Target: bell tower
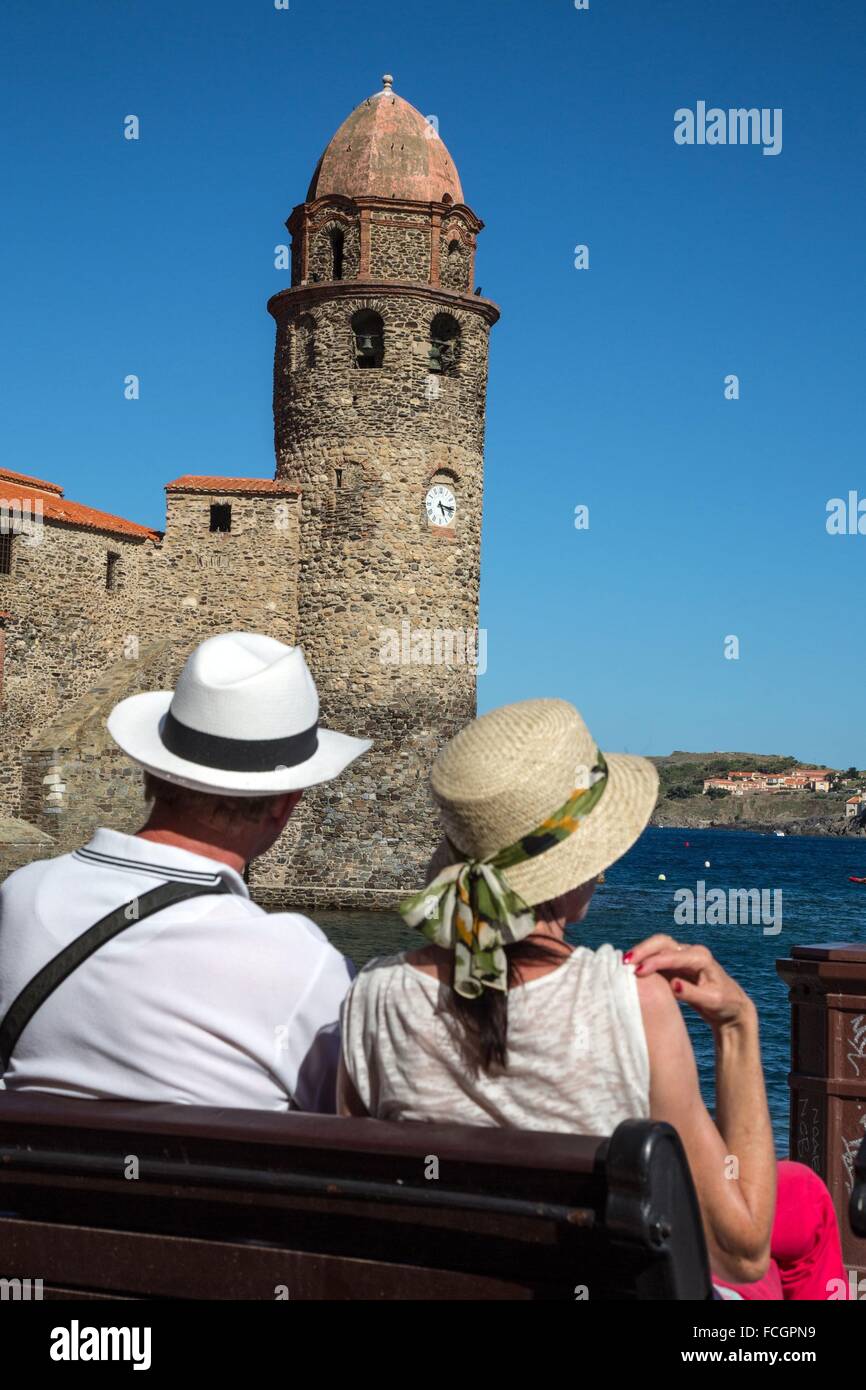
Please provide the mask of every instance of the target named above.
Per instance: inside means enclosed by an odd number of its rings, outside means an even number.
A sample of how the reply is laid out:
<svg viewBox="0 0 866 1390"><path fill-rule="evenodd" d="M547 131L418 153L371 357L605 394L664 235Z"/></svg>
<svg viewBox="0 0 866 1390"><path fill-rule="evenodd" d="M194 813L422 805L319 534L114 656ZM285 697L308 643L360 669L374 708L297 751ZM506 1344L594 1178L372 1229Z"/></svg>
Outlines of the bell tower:
<svg viewBox="0 0 866 1390"><path fill-rule="evenodd" d="M488 338L500 311L473 289L476 240L484 224L464 202L460 178L434 124L395 92L388 74L381 90L362 102L340 126L317 165L305 200L286 222L292 238L292 284L267 304L276 324L274 391L276 478L301 489L297 632L320 691L323 724L375 740L373 748L339 779L307 794L286 834L256 874L257 893L280 882L299 905L387 906L395 895L421 885L424 865L438 838L437 819L425 785L430 763L441 744L476 714L477 630Z"/></svg>

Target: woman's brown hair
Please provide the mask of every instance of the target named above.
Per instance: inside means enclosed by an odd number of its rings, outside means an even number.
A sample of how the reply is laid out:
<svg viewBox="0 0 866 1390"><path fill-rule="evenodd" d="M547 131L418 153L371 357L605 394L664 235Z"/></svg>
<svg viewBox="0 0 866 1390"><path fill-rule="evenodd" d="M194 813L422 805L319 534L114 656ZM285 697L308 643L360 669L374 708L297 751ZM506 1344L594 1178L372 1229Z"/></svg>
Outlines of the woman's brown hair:
<svg viewBox="0 0 866 1390"><path fill-rule="evenodd" d="M477 998L467 999L452 990L448 992L447 1007L456 1026L456 1039L464 1061L471 1072L496 1073L507 1067L508 992L485 988ZM522 982L522 969L528 965L545 964L558 965L566 958L562 951L537 941L525 940L504 947L508 965L508 991ZM535 910L538 916L557 916L557 903L540 903Z"/></svg>

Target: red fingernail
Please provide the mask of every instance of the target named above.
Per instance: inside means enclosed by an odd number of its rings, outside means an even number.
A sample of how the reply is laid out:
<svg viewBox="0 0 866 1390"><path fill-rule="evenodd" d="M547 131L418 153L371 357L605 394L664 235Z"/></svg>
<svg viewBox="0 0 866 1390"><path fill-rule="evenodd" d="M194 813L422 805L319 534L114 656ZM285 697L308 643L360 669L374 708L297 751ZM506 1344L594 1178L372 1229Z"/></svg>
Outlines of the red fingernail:
<svg viewBox="0 0 866 1390"><path fill-rule="evenodd" d="M625 964L630 961L633 955L633 951L630 950L623 954L623 960Z"/></svg>
<svg viewBox="0 0 866 1390"><path fill-rule="evenodd" d="M635 975L640 974L643 968L643 964L641 963L635 967Z"/></svg>
<svg viewBox="0 0 866 1390"><path fill-rule="evenodd" d="M675 980L672 984L673 991L678 994L682 992L682 984L680 980Z"/></svg>

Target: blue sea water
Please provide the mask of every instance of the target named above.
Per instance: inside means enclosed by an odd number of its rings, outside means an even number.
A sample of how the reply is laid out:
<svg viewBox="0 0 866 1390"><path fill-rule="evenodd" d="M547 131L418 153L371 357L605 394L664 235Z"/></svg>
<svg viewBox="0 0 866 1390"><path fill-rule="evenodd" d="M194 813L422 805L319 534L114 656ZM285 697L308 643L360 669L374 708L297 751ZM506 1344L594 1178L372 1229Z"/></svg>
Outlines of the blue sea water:
<svg viewBox="0 0 866 1390"><path fill-rule="evenodd" d="M786 989L776 971L776 960L789 956L793 945L866 941L866 887L848 883L848 875L866 875L866 840L856 837L780 837L748 831L690 830L651 827L628 854L607 872L607 882L597 889L586 921L568 930L569 940L592 947L608 942L625 950L653 932L667 932L682 941L699 941L708 946L724 968L738 980L755 1001L760 1019L763 1062L778 1153L783 1157L788 1151L788 1073L790 1066L790 1013ZM761 924L682 927L674 924L675 891L686 887L696 892L699 880L709 889L764 889L781 891L781 931L767 933ZM418 936L395 917L386 914L315 914L336 945L361 964L372 956L418 945ZM703 1094L711 1109L714 1103L713 1045L709 1029L689 1008L683 1008L698 1060Z"/></svg>

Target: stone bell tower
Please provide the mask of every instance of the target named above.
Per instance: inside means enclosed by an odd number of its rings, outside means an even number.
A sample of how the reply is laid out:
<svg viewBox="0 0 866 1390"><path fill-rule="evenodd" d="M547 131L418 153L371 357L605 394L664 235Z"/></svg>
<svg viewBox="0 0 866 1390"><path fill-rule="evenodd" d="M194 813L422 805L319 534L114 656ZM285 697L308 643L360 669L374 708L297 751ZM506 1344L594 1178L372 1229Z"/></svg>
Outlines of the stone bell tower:
<svg viewBox="0 0 866 1390"><path fill-rule="evenodd" d="M500 314L495 304L473 292L476 238L484 225L464 201L458 173L435 125L396 93L388 75L381 90L363 102L345 119L318 162L306 198L287 219L292 239L292 286L274 296L267 305L276 322L274 389L276 477L301 489L297 641L303 646L320 691L323 724L375 740L373 749L340 778L307 795L284 838L253 880L265 898L270 884L285 884L281 899L312 905L388 906L398 894L421 884L423 868L439 834L425 782L431 759L444 741L476 714L476 667L486 648L477 633L488 333Z"/></svg>

